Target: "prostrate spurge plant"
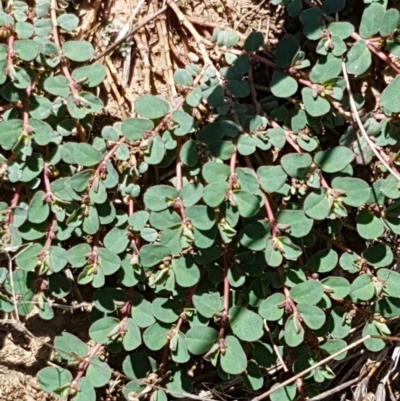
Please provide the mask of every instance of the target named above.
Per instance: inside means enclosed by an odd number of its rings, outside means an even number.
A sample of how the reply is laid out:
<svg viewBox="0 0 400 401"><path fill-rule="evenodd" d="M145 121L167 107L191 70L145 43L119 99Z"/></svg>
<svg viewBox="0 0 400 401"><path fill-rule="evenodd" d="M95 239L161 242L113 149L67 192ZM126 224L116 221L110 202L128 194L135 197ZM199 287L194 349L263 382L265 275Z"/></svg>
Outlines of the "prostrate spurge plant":
<svg viewBox="0 0 400 401"><path fill-rule="evenodd" d="M222 381L241 374L248 390L261 390L266 370L279 362L274 343L292 372L297 373L344 348L355 338L350 329L363 325L363 334L390 334L387 320L400 315L400 274L393 270L393 253L388 241L400 232L400 191L396 167L398 131L395 118L400 109L400 77L396 77L381 93L382 114L367 113L362 120L366 135L353 120L349 103L363 108L364 100L360 93L349 99L345 77L359 76L373 69L379 57L398 73L390 56L400 56L398 33L400 14L382 1L367 1L359 28L346 21L346 0L326 0L322 9L305 6L301 0L282 1L291 17L299 17L308 41L315 41L316 54L305 54L295 36L285 35L275 49L275 63L256 53L264 43L262 33L250 33L241 51L236 49L239 39L235 32L215 30L213 39L223 52L221 67L189 65L175 72L175 81L182 95L173 105L148 93L135 101L136 116L102 129L101 136L91 137L93 114L101 110L104 103L93 93L106 76L103 65L89 63L95 49L87 41L59 40L79 25L76 15L66 13L68 1L37 0L34 9L22 1L12 1L12 9L0 14L0 72L2 121L0 125L1 224L2 248L18 249L11 278L5 262L0 270L0 310L12 313L16 296L19 316L26 316L36 308L42 319L51 320L54 306L72 290L66 271L71 268L78 284L94 286L90 333L92 348L67 331L54 338L60 367L45 367L37 377L42 389L60 396L71 395L75 401L96 399L95 388L115 385L110 366L97 355L102 348L127 354L121 368L126 398L150 389L152 400L183 397L193 389L187 370L203 358L216 368ZM294 384L271 394L271 401L286 401L320 393L335 375L326 364L306 375L298 387ZM258 100L253 81L247 76L255 61L271 68L271 95ZM212 111L206 123L198 124L191 111L204 101ZM350 241L338 242L344 224L355 227ZM371 351L380 351L386 343L372 338L364 344ZM357 177L367 170L368 181ZM377 154L381 160L372 167Z"/></svg>

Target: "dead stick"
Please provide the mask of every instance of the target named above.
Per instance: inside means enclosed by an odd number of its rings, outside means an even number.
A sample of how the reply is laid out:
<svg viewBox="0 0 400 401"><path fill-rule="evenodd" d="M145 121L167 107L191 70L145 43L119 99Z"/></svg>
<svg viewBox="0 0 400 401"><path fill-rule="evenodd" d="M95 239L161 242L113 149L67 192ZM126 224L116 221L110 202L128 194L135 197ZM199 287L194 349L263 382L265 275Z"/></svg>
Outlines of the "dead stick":
<svg viewBox="0 0 400 401"><path fill-rule="evenodd" d="M131 31L129 32L123 37L122 38L111 45L104 51L99 55L92 60L92 62L94 62L105 56L107 54L112 51L116 48L128 38L143 27L148 23L161 14L168 8L165 6L158 11L152 15L146 18L141 22L133 27Z"/></svg>

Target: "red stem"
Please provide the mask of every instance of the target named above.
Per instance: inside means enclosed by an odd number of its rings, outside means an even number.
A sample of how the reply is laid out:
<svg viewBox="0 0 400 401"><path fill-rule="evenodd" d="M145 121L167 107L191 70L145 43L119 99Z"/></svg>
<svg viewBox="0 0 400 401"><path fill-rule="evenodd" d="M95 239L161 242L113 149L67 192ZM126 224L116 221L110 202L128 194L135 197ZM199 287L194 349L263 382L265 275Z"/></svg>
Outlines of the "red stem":
<svg viewBox="0 0 400 401"><path fill-rule="evenodd" d="M51 186L50 182L49 177L51 174L48 163L45 163L43 171L43 180L45 188L45 195L43 200L47 203L51 203L53 200L53 195L51 190Z"/></svg>
<svg viewBox="0 0 400 401"><path fill-rule="evenodd" d="M224 307L223 311L221 315L220 327L219 336L220 348L222 353L225 352L226 347L225 342L225 333L228 321L229 301L230 289L230 285L228 277L229 268L227 248L223 255L224 272L223 289L223 303Z"/></svg>
<svg viewBox="0 0 400 401"><path fill-rule="evenodd" d="M7 219L9 224L12 224L13 222L13 214L12 209L16 207L18 203L20 196L22 188L22 184L23 183L19 182L16 187L15 190L14 195L12 199L11 204L7 212Z"/></svg>
<svg viewBox="0 0 400 401"><path fill-rule="evenodd" d="M86 371L90 363L90 359L96 355L98 351L102 348L103 345L99 344L96 343L94 347L91 350L88 356L85 358L83 360L79 367L77 374L71 384L71 388L80 391L79 384L78 384L80 379L82 378Z"/></svg>
<svg viewBox="0 0 400 401"><path fill-rule="evenodd" d="M49 249L52 243L52 241L55 237L55 228L57 221L55 217L56 216L53 216L51 222L50 227L48 231L45 246L44 250L46 253Z"/></svg>
<svg viewBox="0 0 400 401"><path fill-rule="evenodd" d="M271 228L271 233L273 237L277 237L280 233L274 213L269 200L268 194L263 191L264 197L264 205L269 223ZM258 182L258 178L257 174L254 169L250 159L247 155L244 157L247 167L251 169L255 178L256 178Z"/></svg>

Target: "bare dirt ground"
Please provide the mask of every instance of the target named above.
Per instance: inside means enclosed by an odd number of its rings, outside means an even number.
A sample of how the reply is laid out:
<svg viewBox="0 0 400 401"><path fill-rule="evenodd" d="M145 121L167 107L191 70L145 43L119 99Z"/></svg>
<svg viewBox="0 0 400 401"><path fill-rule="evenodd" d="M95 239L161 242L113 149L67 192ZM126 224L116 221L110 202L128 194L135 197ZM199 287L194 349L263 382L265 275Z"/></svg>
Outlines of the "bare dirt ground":
<svg viewBox="0 0 400 401"><path fill-rule="evenodd" d="M85 312L77 312L72 315L58 311L54 318L49 322L40 319L38 315L33 314L27 318L24 324L27 329L36 338L31 338L20 331L15 329L5 329L0 326L0 401L12 401L16 400L25 401L49 401L55 399L48 394L41 391L35 377L39 370L46 367L52 356L52 349L45 344L52 344L54 337L66 330L85 340L88 340L88 329L90 324L88 320Z"/></svg>

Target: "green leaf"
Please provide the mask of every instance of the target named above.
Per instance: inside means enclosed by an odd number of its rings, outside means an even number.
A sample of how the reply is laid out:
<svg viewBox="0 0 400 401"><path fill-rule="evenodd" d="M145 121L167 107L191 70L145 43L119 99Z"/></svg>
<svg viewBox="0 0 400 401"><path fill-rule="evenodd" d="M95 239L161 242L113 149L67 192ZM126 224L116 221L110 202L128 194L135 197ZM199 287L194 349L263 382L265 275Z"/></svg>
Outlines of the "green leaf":
<svg viewBox="0 0 400 401"><path fill-rule="evenodd" d="M91 325L89 331L90 338L94 341L100 344L106 344L110 340L110 336L114 335L118 333L118 328L120 323L118 319L110 317L105 317L98 320Z"/></svg>
<svg viewBox="0 0 400 401"><path fill-rule="evenodd" d="M91 383L93 387L98 388L105 386L110 380L112 371L108 364L102 361L99 358L95 357L90 359L88 367L86 371L86 376Z"/></svg>
<svg viewBox="0 0 400 401"><path fill-rule="evenodd" d="M106 74L106 69L103 65L99 64L93 64L91 65L82 67L75 69L72 73L72 78L81 84L90 88L97 86L105 80Z"/></svg>
<svg viewBox="0 0 400 401"><path fill-rule="evenodd" d="M256 251L261 251L265 249L267 236L270 234L270 228L268 223L264 221L257 221L245 226L240 239L240 243L247 248Z"/></svg>
<svg viewBox="0 0 400 401"><path fill-rule="evenodd" d="M195 122L193 117L183 111L179 110L172 112L172 119L175 124L173 133L177 136L183 136L193 131L193 130L195 126Z"/></svg>
<svg viewBox="0 0 400 401"><path fill-rule="evenodd" d="M148 131L153 130L154 126L154 122L150 120L142 118L128 118L123 121L121 125L121 130L123 135L129 140L135 141L142 139L143 135Z"/></svg>
<svg viewBox="0 0 400 401"><path fill-rule="evenodd" d="M259 313L262 317L268 321L277 321L281 319L284 313L284 308L285 307L281 306L285 299L284 295L280 293L275 293L264 300L261 304L259 308Z"/></svg>
<svg viewBox="0 0 400 401"><path fill-rule="evenodd" d="M178 319L180 314L182 310L182 304L179 300L175 299L160 298L156 298L152 304L152 312L155 318L163 323L173 323Z"/></svg>
<svg viewBox="0 0 400 401"><path fill-rule="evenodd" d="M264 44L264 38L262 33L260 32L251 32L246 39L244 45L244 50L247 52L254 52L258 51L260 47Z"/></svg>
<svg viewBox="0 0 400 401"><path fill-rule="evenodd" d="M331 206L328 198L326 189L317 189L310 193L306 198L304 202L304 211L307 216L312 218L316 220L324 220L328 215L330 211Z"/></svg>
<svg viewBox="0 0 400 401"><path fill-rule="evenodd" d="M168 247L158 244L149 244L141 247L139 254L141 264L146 268L152 267L157 264L162 262L164 258L170 255L170 251Z"/></svg>
<svg viewBox="0 0 400 401"><path fill-rule="evenodd" d="M17 34L19 39L28 39L32 37L34 32L34 28L32 24L31 23L18 21L15 25L15 30Z"/></svg>
<svg viewBox="0 0 400 401"><path fill-rule="evenodd" d="M274 392L270 395L271 401L292 401L295 399L296 393L296 387L295 383L290 385L286 386ZM273 388L280 384L279 383L275 385L271 388Z"/></svg>
<svg viewBox="0 0 400 401"><path fill-rule="evenodd" d="M356 218L357 226L356 224L357 231L362 238L367 239L375 239L379 237L383 234L384 230L384 226L380 218L376 216L370 211L366 209L362 209L358 214Z"/></svg>
<svg viewBox="0 0 400 401"><path fill-rule="evenodd" d="M276 192L280 189L287 180L287 176L281 166L262 166L257 169L257 174L259 178L261 187L266 191L271 193ZM289 168L289 171L296 174L296 172L291 164L292 163L287 163L287 168Z"/></svg>
<svg viewBox="0 0 400 401"><path fill-rule="evenodd" d="M385 7L381 4L377 2L373 2L366 5L362 16L359 30L361 37L365 38L369 38L376 34L380 29L385 11Z"/></svg>
<svg viewBox="0 0 400 401"><path fill-rule="evenodd" d="M202 205L195 205L197 206L188 207L185 211L185 216L189 219L193 226L201 230L208 230L212 228L216 223L216 215L214 210L206 206Z"/></svg>
<svg viewBox="0 0 400 401"><path fill-rule="evenodd" d="M244 341L252 342L257 340L261 338L264 333L263 326L263 322L259 315L247 309L240 307L234 307L229 310L229 324L234 334L240 339Z"/></svg>
<svg viewBox="0 0 400 401"><path fill-rule="evenodd" d="M332 14L337 13L341 11L345 8L346 4L346 0L325 0L322 9L326 14Z"/></svg>
<svg viewBox="0 0 400 401"><path fill-rule="evenodd" d="M338 256L337 252L332 249L322 249L311 256L307 263L307 268L312 271L320 273L326 273L332 271L336 266L338 262Z"/></svg>
<svg viewBox="0 0 400 401"><path fill-rule="evenodd" d="M145 378L148 374L157 371L157 364L155 360L151 357L145 354L141 353L131 353L123 360L122 367L124 374L133 379L140 379Z"/></svg>
<svg viewBox="0 0 400 401"><path fill-rule="evenodd" d="M99 163L102 159L102 153L87 143L79 143L75 145L73 154L72 155L74 162L85 167L90 167L95 165Z"/></svg>
<svg viewBox="0 0 400 401"><path fill-rule="evenodd" d="M332 54L329 53L327 56L323 56L319 58L319 59L315 65L312 69L310 73L310 78L311 82L316 83L322 83L337 77L341 73L342 67L342 63L340 58L336 57Z"/></svg>
<svg viewBox="0 0 400 401"><path fill-rule="evenodd" d="M186 98L186 102L189 106L193 107L197 107L201 102L203 97L201 89L198 87L196 87L188 94Z"/></svg>
<svg viewBox="0 0 400 401"><path fill-rule="evenodd" d="M44 89L49 93L55 96L60 96L66 98L67 98L70 93L70 89L68 80L64 76L58 75L59 76L54 76L47 78L44 82Z"/></svg>
<svg viewBox="0 0 400 401"><path fill-rule="evenodd" d="M91 250L91 248L89 244L88 244L82 243L84 244L79 244L74 246L68 250L67 255L68 262L69 262L72 267L82 267L86 264L87 258L86 260L86 255L88 255Z"/></svg>
<svg viewBox="0 0 400 401"><path fill-rule="evenodd" d="M77 27L79 23L79 19L76 15L72 14L66 14L68 13L60 15L57 19L57 22L59 26L63 29L68 32L72 31L77 28Z"/></svg>
<svg viewBox="0 0 400 401"><path fill-rule="evenodd" d="M191 327L186 334L185 339L187 346L188 350L194 355L202 355L209 351L212 347L217 341L218 337L218 332L214 329L210 327L204 326Z"/></svg>
<svg viewBox="0 0 400 401"><path fill-rule="evenodd" d="M54 342L54 346L56 350L60 357L70 362L74 362L74 356L82 358L88 356L89 350L87 346L84 342L74 335L67 332L63 332L63 333L55 337Z"/></svg>
<svg viewBox="0 0 400 401"><path fill-rule="evenodd" d="M231 374L240 374L246 369L247 365L247 359L239 340L235 337L229 335L225 338L226 348L225 353L221 354L220 359L220 365L224 372Z"/></svg>
<svg viewBox="0 0 400 401"><path fill-rule="evenodd" d="M359 207L366 203L370 196L371 190L369 186L366 182L362 180L357 178L347 177L336 177L332 182L332 188L337 189L345 192L340 196L344 203L350 206Z"/></svg>
<svg viewBox="0 0 400 401"><path fill-rule="evenodd" d="M207 318L212 318L214 314L219 313L223 308L223 304L221 296L218 291L198 291L193 295L193 303L195 307L201 315Z"/></svg>
<svg viewBox="0 0 400 401"><path fill-rule="evenodd" d="M397 9L393 8L392 8L388 10L387 10L383 16L379 32L382 37L388 36L393 32L396 30L399 25L400 21L400 13Z"/></svg>
<svg viewBox="0 0 400 401"><path fill-rule="evenodd" d="M351 285L351 295L353 299L363 301L369 301L374 297L375 293L375 287L372 279L372 275L368 274L363 274L355 279Z"/></svg>
<svg viewBox="0 0 400 401"><path fill-rule="evenodd" d="M185 142L183 146L181 148L180 154L180 158L183 164L187 166L191 167L195 166L198 162L198 155L196 146L196 142L194 140L190 140Z"/></svg>
<svg viewBox="0 0 400 401"><path fill-rule="evenodd" d="M187 70L183 69L176 69L174 73L174 79L176 83L177 84L181 86L192 86L193 84L193 80L192 76Z"/></svg>
<svg viewBox="0 0 400 401"><path fill-rule="evenodd" d="M170 376L170 380L165 384L167 388L172 397L176 398L180 398L185 397L186 394L190 394L192 391L192 383L191 379L188 374L184 372L176 366L172 366L170 370L172 371L172 376Z"/></svg>
<svg viewBox="0 0 400 401"><path fill-rule="evenodd" d="M224 164L213 162L208 162L203 166L202 173L203 177L208 183L221 182L225 182L229 176L230 172L229 166L228 166Z"/></svg>
<svg viewBox="0 0 400 401"><path fill-rule="evenodd" d="M220 183L216 182L211 184L210 184L205 187L203 193L203 199L205 203L209 206L214 208L220 206L220 204L224 201L227 190L228 191L229 187L227 182Z"/></svg>
<svg viewBox="0 0 400 401"><path fill-rule="evenodd" d="M296 238L301 238L305 236L310 233L313 224L313 220L307 217L303 211L299 210L283 210L278 212L276 218L278 223L290 226L285 232Z"/></svg>
<svg viewBox="0 0 400 401"><path fill-rule="evenodd" d="M245 385L248 389L253 391L258 390L262 387L264 383L263 376L257 364L253 361L249 361L246 369L246 373L243 378L243 381Z"/></svg>
<svg viewBox="0 0 400 401"><path fill-rule="evenodd" d="M324 352L329 355L332 355L347 347L347 343L345 341L338 339L329 339L320 345L320 349ZM344 359L347 355L347 351L345 351L336 357L335 356L334 360L339 361Z"/></svg>
<svg viewBox="0 0 400 401"><path fill-rule="evenodd" d="M29 100L29 112L30 116L36 119L41 120L45 119L49 117L52 111L52 104L49 99L45 98L46 97L32 95Z"/></svg>
<svg viewBox="0 0 400 401"><path fill-rule="evenodd" d="M49 249L49 253L48 262L49 266L53 272L58 272L62 271L68 262L67 255L67 251L64 249L58 246L51 246Z"/></svg>
<svg viewBox="0 0 400 401"><path fill-rule="evenodd" d="M172 268L175 274L175 278L177 283L182 287L187 288L191 287L195 285L199 282L200 278L200 271L198 267L194 263L192 258L188 257L183 257L179 258L174 258L172 261Z"/></svg>
<svg viewBox="0 0 400 401"><path fill-rule="evenodd" d="M304 340L304 335L305 333L303 328L300 323L295 324L295 319L294 315L291 315L286 321L284 331L284 337L286 342L289 347L296 347L300 345Z"/></svg>
<svg viewBox="0 0 400 401"><path fill-rule="evenodd" d="M103 240L104 246L111 251L117 254L122 253L127 247L129 243L128 233L126 229L123 229L119 227L115 227L109 231L105 236Z"/></svg>
<svg viewBox="0 0 400 401"><path fill-rule="evenodd" d="M367 339L364 344L369 351L374 352L378 352L382 350L386 345L385 341L381 339L376 339L370 338L372 339ZM373 335L381 335L374 322L372 321L366 324L362 332L362 336Z"/></svg>
<svg viewBox="0 0 400 401"><path fill-rule="evenodd" d="M315 306L304 304L297 305L297 310L301 315L305 323L309 328L313 330L317 330L321 328L324 324L326 319L325 313L319 308Z"/></svg>
<svg viewBox="0 0 400 401"><path fill-rule="evenodd" d="M234 194L237 204L238 209L241 216L247 218L255 216L259 212L260 206L260 198L248 192L244 191L234 192Z"/></svg>
<svg viewBox="0 0 400 401"><path fill-rule="evenodd" d="M389 266L393 261L393 253L391 249L387 245L383 244L378 244L371 246L365 250L364 250L362 254L363 258L367 261L369 265L373 266L376 268L380 268Z"/></svg>
<svg viewBox="0 0 400 401"><path fill-rule="evenodd" d="M70 371L66 369L54 367L45 367L38 372L37 379L40 386L43 390L50 393L63 388L67 387L72 381L73 377ZM68 391L65 395L68 396L69 392L69 388Z"/></svg>
<svg viewBox="0 0 400 401"><path fill-rule="evenodd" d="M349 148L342 146L339 146L323 151L318 152L314 157L314 161L324 172L329 173L333 173L338 172L344 169L348 164L352 162L354 158L354 154Z"/></svg>
<svg viewBox="0 0 400 401"><path fill-rule="evenodd" d="M397 178L391 174L382 182L381 188L381 192L386 196L391 199L396 199L400 198L400 191L399 182Z"/></svg>
<svg viewBox="0 0 400 401"><path fill-rule="evenodd" d="M189 354L185 340L185 335L181 333L176 333L178 334L175 334L170 343L171 355L173 361L180 364L188 362L190 359L190 354ZM176 345L172 343L176 341Z"/></svg>
<svg viewBox="0 0 400 401"><path fill-rule="evenodd" d="M109 275L113 274L120 268L121 262L120 258L114 253L107 249L100 247L102 248L98 248L97 252L98 256L98 263L99 265L102 269L105 275Z"/></svg>
<svg viewBox="0 0 400 401"><path fill-rule="evenodd" d="M300 50L300 46L298 42L293 35L285 35L279 42L276 48L275 58L275 62L278 68L284 69L291 65L294 58L299 51Z"/></svg>
<svg viewBox="0 0 400 401"><path fill-rule="evenodd" d="M381 97L381 102L382 106L392 112L392 113L396 113L400 112L400 76L396 76L392 82L383 90Z"/></svg>
<svg viewBox="0 0 400 401"><path fill-rule="evenodd" d="M346 319L347 312L340 306L334 307L328 317L328 329L330 333L333 338L338 339L345 338L349 334L351 327L350 323L348 319Z"/></svg>
<svg viewBox="0 0 400 401"><path fill-rule="evenodd" d="M96 394L94 389L90 381L87 377L82 377L78 382L78 388L80 389L77 393L74 398L75 401L95 401L96 399Z"/></svg>
<svg viewBox="0 0 400 401"><path fill-rule="evenodd" d="M340 266L341 268L350 272L351 273L357 273L360 268L359 261L360 263L360 258L354 253L343 253L339 260Z"/></svg>
<svg viewBox="0 0 400 401"><path fill-rule="evenodd" d="M155 185L157 186L152 186L148 188L144 195L144 201L147 208L153 211L161 211L166 209L169 207L171 202L175 200L178 196L178 191L174 188L170 186L164 185Z"/></svg>
<svg viewBox="0 0 400 401"><path fill-rule="evenodd" d="M13 43L13 49L15 52L18 58L25 61L31 61L35 59L39 53L39 47L35 41L31 40L18 40Z"/></svg>
<svg viewBox="0 0 400 401"><path fill-rule="evenodd" d="M311 280L307 281L299 284L293 287L290 291L290 296L296 303L300 304L315 305L322 299L323 293L323 288L321 283L317 281Z"/></svg>
<svg viewBox="0 0 400 401"><path fill-rule="evenodd" d="M123 345L125 350L128 351L132 351L139 347L140 346L142 342L141 335L140 331L134 320L130 318L129 317L126 321L126 327L127 331L124 336L123 339Z"/></svg>
<svg viewBox="0 0 400 401"><path fill-rule="evenodd" d="M150 326L155 323L155 319L152 313L151 303L143 298L143 296L137 292L135 292L132 297L131 316L135 323L141 328L145 328Z"/></svg>
<svg viewBox="0 0 400 401"><path fill-rule="evenodd" d="M276 363L276 356L272 348L269 344L263 343L259 341L255 341L257 342L252 343L252 358L257 362L259 366L261 366L265 368L268 368L272 366Z"/></svg>
<svg viewBox="0 0 400 401"><path fill-rule="evenodd" d="M149 327L144 331L143 336L143 340L145 344L149 349L153 351L157 351L161 349L167 342L167 336L170 329L170 325L166 326L165 324L164 326L159 323L155 323L155 324Z"/></svg>
<svg viewBox="0 0 400 401"><path fill-rule="evenodd" d="M32 245L25 248L21 253L20 252L16 258L16 262L17 266L23 270L28 271L33 271L37 265L38 258L38 254L43 250L43 246L39 244L32 244Z"/></svg>
<svg viewBox="0 0 400 401"><path fill-rule="evenodd" d="M36 20L34 24L34 28L36 35L40 36L41 37L45 37L49 35L51 33L52 29L52 22L51 20L46 18L47 19L42 19Z"/></svg>
<svg viewBox="0 0 400 401"><path fill-rule="evenodd" d="M151 119L156 119L160 118L164 116L170 112L170 105L164 100L158 97L151 95L144 95L140 97L135 101L135 111L143 117Z"/></svg>
<svg viewBox="0 0 400 401"><path fill-rule="evenodd" d="M314 97L312 89L307 87L302 89L302 99L306 110L308 114L313 117L320 117L328 113L331 109L330 104L327 100L319 96Z"/></svg>
<svg viewBox="0 0 400 401"><path fill-rule="evenodd" d="M338 299L343 299L350 293L351 289L350 283L345 278L341 277L327 277L321 281L325 291L328 290L328 292L329 296Z"/></svg>
<svg viewBox="0 0 400 401"><path fill-rule="evenodd" d="M297 179L301 180L305 179L305 178L309 171L312 163L312 157L308 154L303 154L292 153L284 155L281 159L281 164L286 173L290 176Z"/></svg>
<svg viewBox="0 0 400 401"><path fill-rule="evenodd" d="M278 70L274 70L270 85L272 94L280 98L285 98L289 97L293 95L297 92L298 85L296 80L290 76L286 75L282 72Z"/></svg>
<svg viewBox="0 0 400 401"><path fill-rule="evenodd" d="M272 267L277 267L282 264L283 258L281 251L274 246L272 237L268 237L267 240L265 252L265 259L268 265Z"/></svg>
<svg viewBox="0 0 400 401"><path fill-rule="evenodd" d="M0 122L0 131L3 133L0 136L0 145L5 149L11 149L22 133L23 128L23 124L22 120L8 120L10 121Z"/></svg>
<svg viewBox="0 0 400 401"><path fill-rule="evenodd" d="M66 41L62 46L62 50L65 57L73 61L79 62L83 62L87 61L93 57L94 51L93 46L89 42L85 41Z"/></svg>
<svg viewBox="0 0 400 401"><path fill-rule="evenodd" d="M333 22L329 24L328 29L332 36L335 36L341 39L346 39L351 36L351 35L354 31L354 27L351 23L342 21L340 22Z"/></svg>
<svg viewBox="0 0 400 401"><path fill-rule="evenodd" d="M382 268L384 269L380 269L377 273L377 277L385 282L385 292L390 296L394 297L398 297L398 290L400 283L400 273L387 269Z"/></svg>
<svg viewBox="0 0 400 401"><path fill-rule="evenodd" d="M42 223L48 218L50 210L49 205L44 201L45 193L44 191L37 191L32 198L29 206L28 213L28 219L33 223Z"/></svg>
<svg viewBox="0 0 400 401"><path fill-rule="evenodd" d="M372 57L370 52L364 40L360 40L356 42L356 43L347 54L346 68L348 73L358 76L366 72L370 66L372 62Z"/></svg>

